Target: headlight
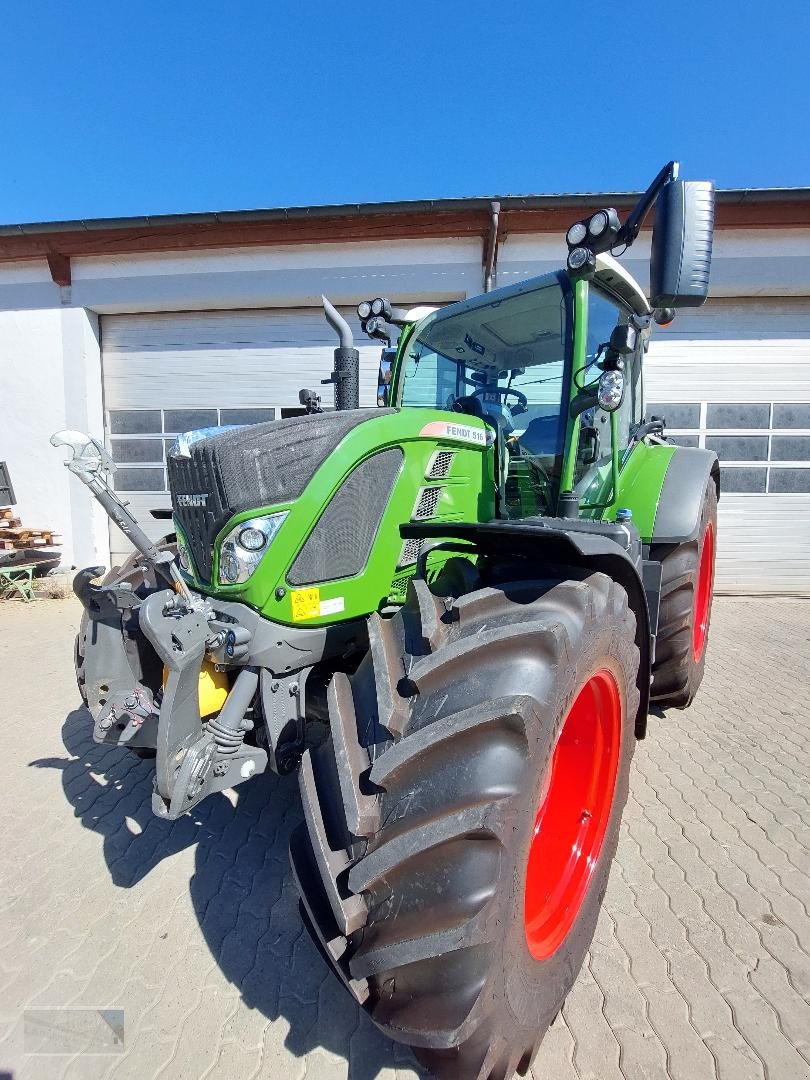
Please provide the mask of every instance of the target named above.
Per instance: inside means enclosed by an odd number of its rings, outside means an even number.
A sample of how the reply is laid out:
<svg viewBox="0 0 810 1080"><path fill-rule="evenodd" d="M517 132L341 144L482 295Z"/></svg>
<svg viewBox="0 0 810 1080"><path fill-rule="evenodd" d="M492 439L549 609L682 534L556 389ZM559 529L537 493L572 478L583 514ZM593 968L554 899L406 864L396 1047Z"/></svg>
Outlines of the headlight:
<svg viewBox="0 0 810 1080"><path fill-rule="evenodd" d="M361 301L357 307L357 313L360 319L363 320L367 319L371 314L372 304L368 301Z"/></svg>
<svg viewBox="0 0 810 1080"><path fill-rule="evenodd" d="M595 257L589 248L582 246L571 249L568 256L567 265L570 272L577 274L583 274L592 272L595 268Z"/></svg>
<svg viewBox="0 0 810 1080"><path fill-rule="evenodd" d="M245 582L254 573L287 516L288 511L278 513L241 522L224 537L220 545L219 564L219 580L221 584L230 585Z"/></svg>
<svg viewBox="0 0 810 1080"><path fill-rule="evenodd" d="M261 550L267 543L267 537L263 531L253 526L249 526L244 528L239 532L238 537L239 544L247 550L252 552Z"/></svg>

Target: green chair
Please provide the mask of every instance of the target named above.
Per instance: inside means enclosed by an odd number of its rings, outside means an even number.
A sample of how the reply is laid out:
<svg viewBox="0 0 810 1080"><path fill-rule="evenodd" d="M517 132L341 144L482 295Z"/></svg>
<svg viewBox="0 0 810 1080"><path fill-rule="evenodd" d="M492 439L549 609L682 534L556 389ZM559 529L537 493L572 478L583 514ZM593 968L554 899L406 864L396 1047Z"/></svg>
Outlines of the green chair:
<svg viewBox="0 0 810 1080"><path fill-rule="evenodd" d="M0 593L4 596L17 591L26 603L35 599L33 587L33 573L36 568L35 564L24 564L4 567L0 565Z"/></svg>

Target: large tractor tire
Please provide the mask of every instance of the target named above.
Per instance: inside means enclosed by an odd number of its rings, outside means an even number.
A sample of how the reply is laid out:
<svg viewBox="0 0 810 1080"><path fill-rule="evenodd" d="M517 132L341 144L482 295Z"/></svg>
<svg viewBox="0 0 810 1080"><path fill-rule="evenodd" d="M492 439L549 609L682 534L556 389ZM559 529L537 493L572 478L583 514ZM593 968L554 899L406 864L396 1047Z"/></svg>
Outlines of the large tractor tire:
<svg viewBox="0 0 810 1080"><path fill-rule="evenodd" d="M623 588L601 573L569 580L514 581L441 601L421 579L411 582L406 606L391 620L373 616L369 624L370 650L354 676L335 674L328 691L331 737L304 755L300 777L305 821L291 837L291 860L306 912L322 948L356 998L388 1036L408 1044L436 1075L455 1080L499 1080L527 1070L545 1032L566 999L591 941L614 855L634 744L639 654L634 642L635 620Z"/></svg>
<svg viewBox="0 0 810 1080"><path fill-rule="evenodd" d="M653 546L650 556L662 563L662 583L651 699L661 707L686 708L691 704L703 679L711 611L715 564L717 528L717 492L714 479L710 478L706 487L697 538L677 545Z"/></svg>

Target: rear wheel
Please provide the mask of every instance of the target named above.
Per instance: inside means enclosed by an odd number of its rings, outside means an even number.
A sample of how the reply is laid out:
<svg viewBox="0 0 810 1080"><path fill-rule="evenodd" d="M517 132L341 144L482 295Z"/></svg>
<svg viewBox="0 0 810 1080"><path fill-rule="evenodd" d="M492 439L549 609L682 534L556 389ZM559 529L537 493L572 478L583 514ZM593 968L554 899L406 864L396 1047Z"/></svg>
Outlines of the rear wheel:
<svg viewBox="0 0 810 1080"><path fill-rule="evenodd" d="M528 1065L572 985L592 937L615 849L634 742L639 654L634 642L635 620L623 589L601 573L580 580L512 582L442 602L420 581L412 581L406 606L393 620L370 620L370 652L352 679L337 673L329 688L331 738L303 757L301 787L306 821L292 837L291 854L299 889L323 948L351 990L387 1035L410 1044L434 1073L447 1078L505 1078Z"/></svg>
<svg viewBox="0 0 810 1080"><path fill-rule="evenodd" d="M686 708L694 698L703 678L712 602L717 534L717 495L714 479L710 478L705 492L700 524L695 538L679 545L653 546L651 555L662 563L662 584L651 700L664 707Z"/></svg>

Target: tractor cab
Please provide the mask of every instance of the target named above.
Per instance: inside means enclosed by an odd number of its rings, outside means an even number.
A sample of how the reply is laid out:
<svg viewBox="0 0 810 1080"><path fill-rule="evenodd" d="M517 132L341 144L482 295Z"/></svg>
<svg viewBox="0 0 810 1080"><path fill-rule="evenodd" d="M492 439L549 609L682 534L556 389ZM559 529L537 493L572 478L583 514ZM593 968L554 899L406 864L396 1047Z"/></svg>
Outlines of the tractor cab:
<svg viewBox="0 0 810 1080"><path fill-rule="evenodd" d="M624 414L618 427L625 438L641 417L640 376L642 354L649 335L650 308L640 288L614 258L601 254L586 298L576 305L575 282L563 270L431 311L419 323L404 328L397 350L384 349L379 375L378 404L406 408L442 409L483 420L493 432L495 442L499 516L515 518L556 513L562 478L570 402L588 385L602 386L602 397L583 411L578 434L574 467L574 484L584 493L602 461L610 464L612 453L611 406L615 400ZM590 317L590 328L585 330L585 363L572 378L576 320ZM617 376L608 355L612 336L628 335L634 339Z"/></svg>
<svg viewBox="0 0 810 1080"><path fill-rule="evenodd" d="M490 430L495 453L496 517L515 519L558 514L561 492L574 495L578 514L610 507L619 479L613 475L614 444L622 457L642 423L641 368L650 333L651 309L641 288L614 258L601 253L587 282L561 270L440 308L429 309L418 322L405 321L396 347L384 347L378 377L377 405L385 408L439 410L483 421ZM386 300L376 300L377 306L395 312Z"/></svg>
<svg viewBox="0 0 810 1080"><path fill-rule="evenodd" d="M569 251L565 269L420 314L400 311L383 297L357 305L362 325L369 335L386 341L379 373L377 404L384 407L438 409L482 420L492 432L495 445L496 517L518 519L540 515L612 519L618 507L621 471L649 426L643 415L641 371L652 319L664 325L672 320L676 307L700 306L706 298L713 226L713 194L711 184L679 181L677 164L671 161L659 174L623 225L611 207L573 224L565 235ZM652 245L650 299L611 253L632 245L648 212L657 203ZM390 344L396 332L399 336L396 350Z"/></svg>

